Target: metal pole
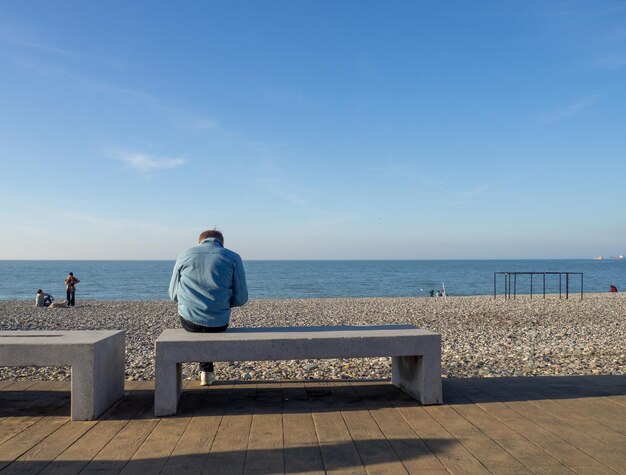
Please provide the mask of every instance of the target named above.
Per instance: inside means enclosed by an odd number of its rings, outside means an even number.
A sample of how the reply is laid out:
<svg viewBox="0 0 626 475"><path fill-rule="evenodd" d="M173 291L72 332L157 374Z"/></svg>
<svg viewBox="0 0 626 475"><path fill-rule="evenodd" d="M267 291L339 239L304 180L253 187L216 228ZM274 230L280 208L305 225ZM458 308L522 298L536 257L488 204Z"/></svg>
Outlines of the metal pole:
<svg viewBox="0 0 626 475"><path fill-rule="evenodd" d="M509 292L509 288L510 284L511 284L509 280L509 276L508 272L505 272L504 275L504 292L505 294L507 299L510 297Z"/></svg>
<svg viewBox="0 0 626 475"><path fill-rule="evenodd" d="M514 297L513 297L515 300L516 296L516 283L517 273L515 273L514 276L514 295L513 293Z"/></svg>
<svg viewBox="0 0 626 475"><path fill-rule="evenodd" d="M562 297L562 274L563 273L559 272L559 299L563 298Z"/></svg>
<svg viewBox="0 0 626 475"><path fill-rule="evenodd" d="M532 299L533 291L533 274L531 271L530 276L530 299Z"/></svg>
<svg viewBox="0 0 626 475"><path fill-rule="evenodd" d="M570 298L569 297L569 273L565 273L566 275L566 299Z"/></svg>
<svg viewBox="0 0 626 475"><path fill-rule="evenodd" d="M546 287L545 282L546 275L544 271L543 276L543 297L545 300L545 291Z"/></svg>
<svg viewBox="0 0 626 475"><path fill-rule="evenodd" d="M581 278L581 301L583 298L583 273L580 274Z"/></svg>
<svg viewBox="0 0 626 475"><path fill-rule="evenodd" d="M496 298L496 272L494 272L493 277L493 282L494 288L493 286L494 301Z"/></svg>

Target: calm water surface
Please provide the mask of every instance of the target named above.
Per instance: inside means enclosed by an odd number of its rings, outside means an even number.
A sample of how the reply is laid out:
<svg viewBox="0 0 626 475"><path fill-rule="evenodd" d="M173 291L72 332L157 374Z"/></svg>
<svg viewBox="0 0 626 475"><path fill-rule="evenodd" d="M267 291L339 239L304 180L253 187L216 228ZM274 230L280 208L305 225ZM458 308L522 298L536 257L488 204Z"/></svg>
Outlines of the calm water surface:
<svg viewBox="0 0 626 475"><path fill-rule="evenodd" d="M394 297L427 296L430 290L442 289L442 282L449 295L488 295L493 293L493 273L500 271L514 272L545 271L580 272L584 273L584 292L606 292L612 283L622 290L626 285L626 262L614 260L597 261L589 260L441 260L397 261L244 261L251 299L350 297ZM64 279L71 270L81 281L77 288L77 299L148 300L168 299L167 292L174 261L0 261L0 299L32 299L39 287L59 300L65 299ZM518 282L518 293L529 293L529 277L519 277ZM558 277L548 276L547 292L558 292ZM580 292L580 280L574 276L570 281L570 292ZM541 277L534 277L534 292L541 291ZM498 283L498 292L503 292L501 279Z"/></svg>

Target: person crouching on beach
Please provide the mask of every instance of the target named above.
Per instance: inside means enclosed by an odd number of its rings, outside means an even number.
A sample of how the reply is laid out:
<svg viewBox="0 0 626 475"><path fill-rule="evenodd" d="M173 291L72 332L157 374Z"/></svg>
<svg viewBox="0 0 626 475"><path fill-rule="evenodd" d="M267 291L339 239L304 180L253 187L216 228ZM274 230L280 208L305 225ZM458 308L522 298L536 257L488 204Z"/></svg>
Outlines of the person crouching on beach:
<svg viewBox="0 0 626 475"><path fill-rule="evenodd" d="M68 306L75 306L75 285L80 282L73 274L71 271L65 280L66 288L66 298Z"/></svg>
<svg viewBox="0 0 626 475"><path fill-rule="evenodd" d="M224 247L224 239L222 233L216 230L210 230L200 233L199 244L184 251L179 255L175 264L169 288L169 297L178 304L178 312L182 326L187 332L224 332L229 325L232 307L243 306L248 300L248 292L243 264L240 255ZM212 362L200 362L201 385L206 386L211 385L216 379Z"/></svg>
<svg viewBox="0 0 626 475"><path fill-rule="evenodd" d="M47 307L51 305L54 300L54 298L49 294L43 292L42 289L38 289L37 293L35 297L35 306L38 307Z"/></svg>

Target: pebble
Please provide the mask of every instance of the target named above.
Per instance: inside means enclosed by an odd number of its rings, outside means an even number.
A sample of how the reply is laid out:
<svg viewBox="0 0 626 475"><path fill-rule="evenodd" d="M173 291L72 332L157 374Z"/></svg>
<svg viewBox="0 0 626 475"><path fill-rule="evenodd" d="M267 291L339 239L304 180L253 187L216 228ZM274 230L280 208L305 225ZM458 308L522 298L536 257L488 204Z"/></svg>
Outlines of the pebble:
<svg viewBox="0 0 626 475"><path fill-rule="evenodd" d="M490 296L433 298L380 298L257 300L233 311L231 322L232 327L409 324L440 333L442 337L442 371L444 377L486 377L543 375L626 374L626 294L586 294L584 298L558 299L558 295L543 299L520 296L515 300L494 299ZM30 301L5 301L0 301L0 330L53 330L120 329L126 331L126 379L137 380L154 380L154 342L164 329L180 327L175 303L167 301L78 301L76 307L59 309L35 308ZM216 373L219 379L230 380L346 379L353 378L388 379L392 375L390 358L352 359L216 362ZM0 379L70 379L68 367L0 367ZM198 364L185 363L183 367L184 378L199 379Z"/></svg>

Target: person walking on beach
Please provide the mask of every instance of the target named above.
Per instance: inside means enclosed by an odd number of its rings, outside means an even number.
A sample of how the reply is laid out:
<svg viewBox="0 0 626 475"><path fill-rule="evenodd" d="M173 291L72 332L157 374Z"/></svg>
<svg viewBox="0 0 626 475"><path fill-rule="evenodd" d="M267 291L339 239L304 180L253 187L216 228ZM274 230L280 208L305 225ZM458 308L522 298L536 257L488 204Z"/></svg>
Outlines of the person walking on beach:
<svg viewBox="0 0 626 475"><path fill-rule="evenodd" d="M37 293L35 297L35 306L38 307L47 307L51 305L54 300L54 298L49 294L43 292L42 289L38 289Z"/></svg>
<svg viewBox="0 0 626 475"><path fill-rule="evenodd" d="M240 255L224 247L224 239L222 233L216 230L210 230L200 233L199 244L184 251L179 255L175 264L169 288L169 297L178 303L178 312L182 326L187 332L224 332L229 325L232 307L243 306L248 300L248 292L243 264ZM213 362L200 362L201 385L206 386L210 385L216 380Z"/></svg>
<svg viewBox="0 0 626 475"><path fill-rule="evenodd" d="M80 282L73 274L71 271L65 280L66 288L66 297L68 306L75 306L75 285Z"/></svg>

